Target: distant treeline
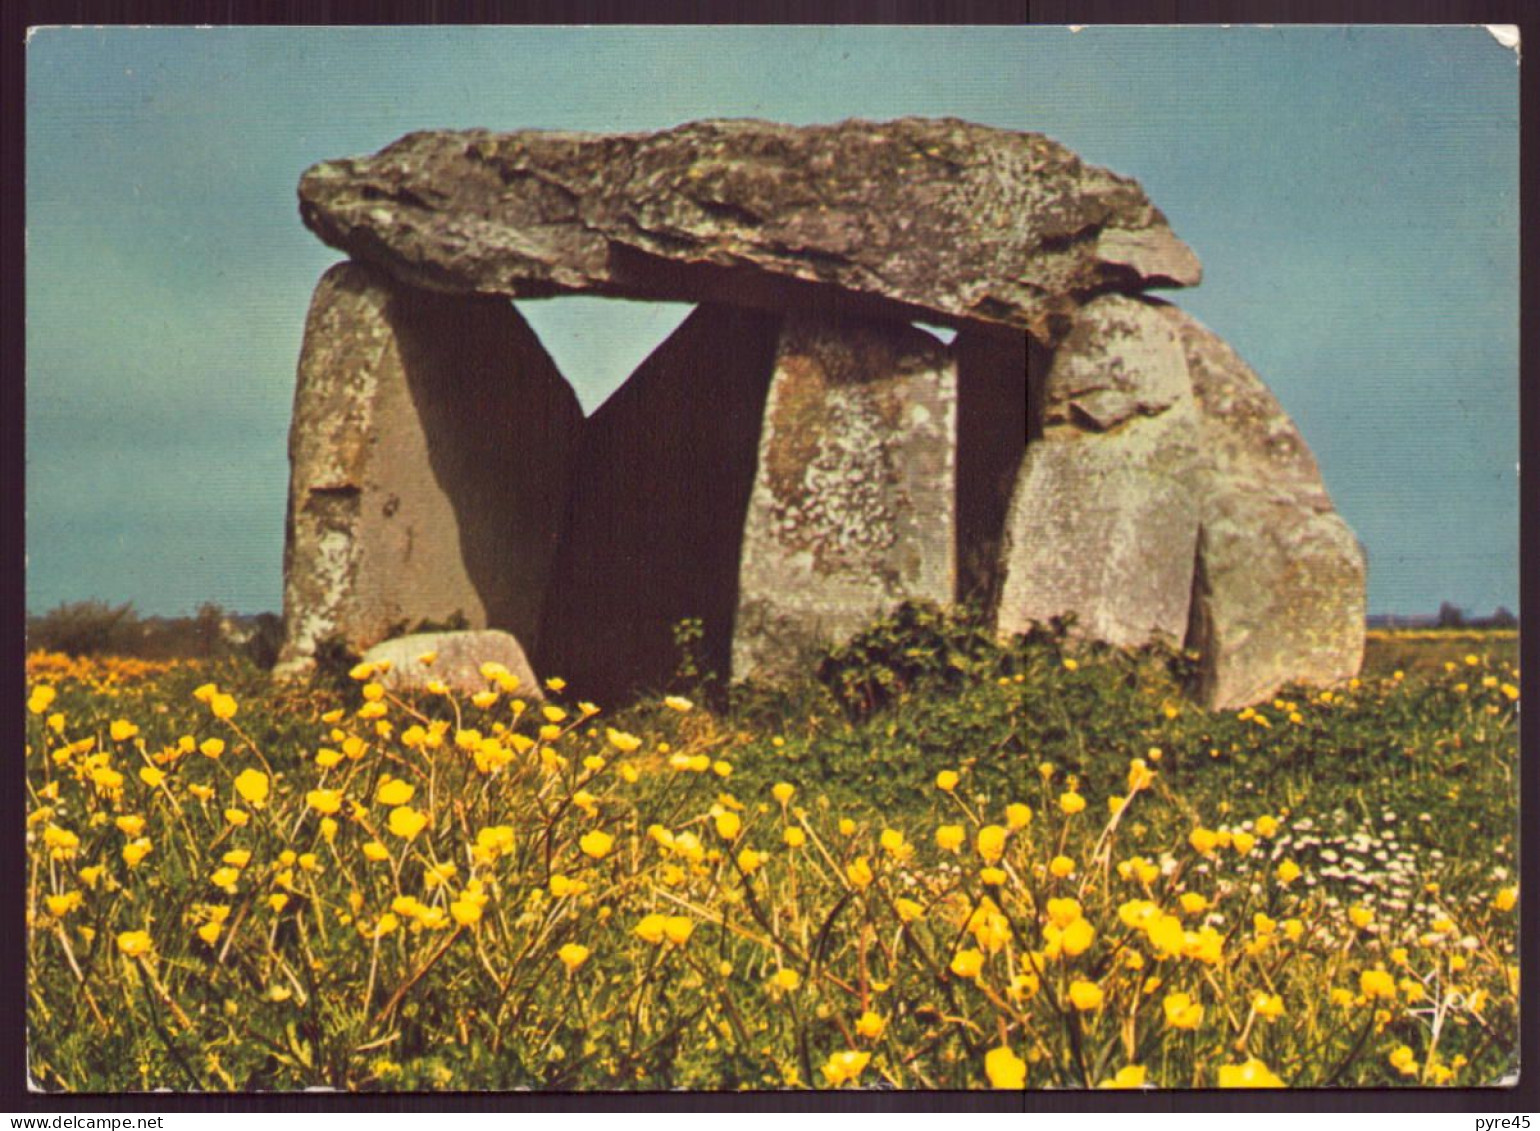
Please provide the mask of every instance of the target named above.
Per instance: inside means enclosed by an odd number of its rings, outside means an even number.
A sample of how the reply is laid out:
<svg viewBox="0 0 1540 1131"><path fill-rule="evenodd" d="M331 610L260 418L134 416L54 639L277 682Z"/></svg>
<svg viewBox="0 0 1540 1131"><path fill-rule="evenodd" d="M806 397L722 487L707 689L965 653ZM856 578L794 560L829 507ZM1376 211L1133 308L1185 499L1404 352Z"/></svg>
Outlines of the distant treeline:
<svg viewBox="0 0 1540 1131"><path fill-rule="evenodd" d="M1486 617L1470 615L1454 604L1445 601L1435 615L1410 615L1388 614L1371 615L1367 619L1370 628L1512 629L1519 627L1518 617L1505 607L1498 607L1491 615Z"/></svg>
<svg viewBox="0 0 1540 1131"><path fill-rule="evenodd" d="M114 606L98 599L62 604L49 612L27 617L27 648L76 656L113 655L159 660L245 656L264 668L274 665L282 635L282 618L272 613L245 615L228 612L215 603L205 603L190 617L140 616L131 603Z"/></svg>
<svg viewBox="0 0 1540 1131"><path fill-rule="evenodd" d="M245 615L229 612L214 603L205 603L190 617L139 616L131 603L114 606L98 599L63 604L44 614L27 616L28 651L45 650L74 656L115 655L157 660L200 658L208 659L242 655L266 669L275 663L282 636L282 618L272 613ZM1518 617L1502 606L1486 617L1472 616L1450 603L1444 603L1436 615L1378 614L1367 618L1369 628L1517 629Z"/></svg>

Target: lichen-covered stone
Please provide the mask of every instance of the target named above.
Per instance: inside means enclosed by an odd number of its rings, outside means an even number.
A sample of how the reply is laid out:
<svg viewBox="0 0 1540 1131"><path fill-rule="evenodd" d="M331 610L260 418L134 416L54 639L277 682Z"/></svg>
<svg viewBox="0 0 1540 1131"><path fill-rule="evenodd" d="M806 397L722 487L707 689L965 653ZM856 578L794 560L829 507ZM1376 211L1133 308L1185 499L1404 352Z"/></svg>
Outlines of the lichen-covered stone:
<svg viewBox="0 0 1540 1131"><path fill-rule="evenodd" d="M1200 265L1133 180L1091 166L1043 135L1003 130L955 120L908 118L885 123L858 121L798 127L751 120L694 122L650 135L557 132L428 131L409 134L373 156L325 162L306 171L299 188L302 219L322 240L416 285L449 291L531 297L573 292L822 311L956 324L999 323L1054 341L1081 297L1111 288L1196 284Z"/></svg>
<svg viewBox="0 0 1540 1131"><path fill-rule="evenodd" d="M935 337L903 324L854 322L796 314L788 316L780 337L758 448L758 467L744 525L732 659L733 678L783 676L805 665L814 649L849 637L887 607L911 598L949 603L956 590L956 363Z"/></svg>
<svg viewBox="0 0 1540 1131"><path fill-rule="evenodd" d="M1174 329L1156 306L1137 298L1109 294L1086 305L1043 376L1034 372L1030 394L1039 403L1040 428L1029 441L1006 522L997 626L1002 636L1024 631L1033 623L1072 615L1077 632L1093 639L1131 647L1159 639L1180 644L1187 628L1199 519L1197 417L1184 354Z"/></svg>
<svg viewBox="0 0 1540 1131"><path fill-rule="evenodd" d="M483 664L499 664L519 683L512 693L525 700L543 700L544 692L518 640L509 633L496 630L473 630L436 633L421 633L389 639L373 646L361 657L365 664L389 666L372 677L392 692L419 692L427 689L430 683L440 682L462 698L490 688L501 688L481 672ZM421 662L425 654L434 656L430 663Z"/></svg>
<svg viewBox="0 0 1540 1131"><path fill-rule="evenodd" d="M1178 336L1188 360L1206 468L1201 480L1201 535L1188 645L1200 654L1200 694L1208 705L1228 709L1265 699L1286 683L1331 684L1354 676L1360 667L1364 645L1366 602L1364 553L1353 533L1333 509L1314 458L1291 420L1254 372L1223 341L1183 311L1165 306L1161 313Z"/></svg>
<svg viewBox="0 0 1540 1131"><path fill-rule="evenodd" d="M586 422L574 472L568 524L555 567L535 664L544 675L566 678L574 692L608 707L634 691L667 689L682 661L674 630L682 621L699 620L705 635L691 646L702 667L726 675L738 583L739 552L780 319L759 311L704 305L693 312Z"/></svg>
<svg viewBox="0 0 1540 1131"><path fill-rule="evenodd" d="M473 627L500 627L533 641L565 502L571 449L581 414L575 397L518 313L504 300L444 296L405 286L372 267L346 262L329 270L317 286L306 326L290 434L291 475L285 550L285 639L277 669L282 676L309 668L318 643L332 636L360 651L401 626L463 617Z"/></svg>

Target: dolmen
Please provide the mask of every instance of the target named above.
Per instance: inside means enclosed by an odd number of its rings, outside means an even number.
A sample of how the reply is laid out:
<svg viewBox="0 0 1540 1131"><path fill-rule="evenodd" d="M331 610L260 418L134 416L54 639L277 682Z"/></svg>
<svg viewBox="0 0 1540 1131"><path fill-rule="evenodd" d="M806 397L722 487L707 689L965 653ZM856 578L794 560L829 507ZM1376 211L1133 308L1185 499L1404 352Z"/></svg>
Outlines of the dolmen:
<svg viewBox="0 0 1540 1131"><path fill-rule="evenodd" d="M797 127L754 121L702 121L651 134L413 132L372 156L319 163L299 183L300 216L319 239L348 256L319 280L305 327L291 433L281 674L304 672L328 640L359 652L411 626L456 621L513 635L538 671L606 704L671 681L685 624L704 667L732 679L780 679L905 599L982 606L1003 638L1060 617L1086 638L1132 647L1161 640L1199 654L1201 700L1221 709L1258 701L1290 682L1329 685L1357 673L1365 639L1365 554L1332 505L1307 444L1258 376L1216 335L1152 291L1197 285L1201 265L1134 180L1090 165L1050 138L959 121L915 119ZM511 302L575 294L695 304L695 309L598 410L585 417L569 384Z"/></svg>

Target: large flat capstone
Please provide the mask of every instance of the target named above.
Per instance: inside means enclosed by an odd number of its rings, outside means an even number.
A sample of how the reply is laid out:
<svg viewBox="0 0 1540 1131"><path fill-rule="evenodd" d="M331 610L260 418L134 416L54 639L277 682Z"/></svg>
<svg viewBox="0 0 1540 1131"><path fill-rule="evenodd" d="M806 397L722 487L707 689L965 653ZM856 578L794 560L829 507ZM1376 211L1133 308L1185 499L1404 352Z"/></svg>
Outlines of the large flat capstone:
<svg viewBox="0 0 1540 1131"><path fill-rule="evenodd" d="M648 135L434 130L409 134L372 156L324 162L304 173L299 190L302 219L322 240L411 284L443 291L529 297L581 292L624 297L731 303L781 311L795 307L958 325L981 321L1026 330L1045 343L1057 339L1080 299L1102 290L1196 284L1200 264L1133 180L1090 165L1048 137L945 119L907 119L798 127L751 120L703 121Z"/></svg>

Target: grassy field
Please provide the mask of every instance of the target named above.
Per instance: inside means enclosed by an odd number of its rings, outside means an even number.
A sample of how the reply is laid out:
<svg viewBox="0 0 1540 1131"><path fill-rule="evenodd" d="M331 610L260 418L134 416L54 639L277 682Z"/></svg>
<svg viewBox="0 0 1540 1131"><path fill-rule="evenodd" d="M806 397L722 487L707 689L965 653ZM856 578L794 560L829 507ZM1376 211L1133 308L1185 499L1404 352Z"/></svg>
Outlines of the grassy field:
<svg viewBox="0 0 1540 1131"><path fill-rule="evenodd" d="M678 688L614 715L550 689L543 704L492 667L481 695L393 697L363 668L306 689L277 690L252 666L29 658L28 741L29 1043L34 1082L47 1090L212 1089L984 1088L1479 1085L1515 1072L1518 1042L1516 641L1510 636L1375 636L1362 679L1334 689L1296 689L1246 711L1206 713L1183 696L1187 658L1083 647L1045 630L1004 647L964 620L909 608L826 658L802 685L784 690Z"/></svg>

